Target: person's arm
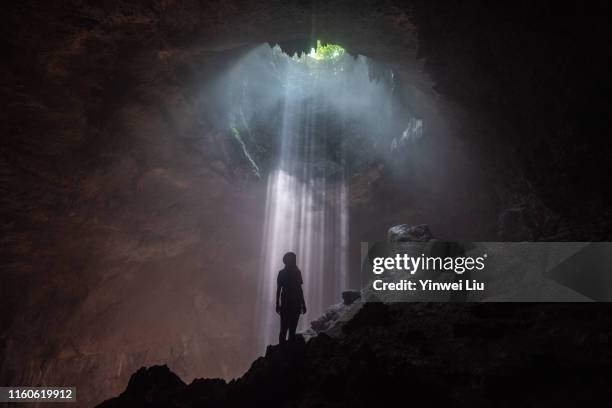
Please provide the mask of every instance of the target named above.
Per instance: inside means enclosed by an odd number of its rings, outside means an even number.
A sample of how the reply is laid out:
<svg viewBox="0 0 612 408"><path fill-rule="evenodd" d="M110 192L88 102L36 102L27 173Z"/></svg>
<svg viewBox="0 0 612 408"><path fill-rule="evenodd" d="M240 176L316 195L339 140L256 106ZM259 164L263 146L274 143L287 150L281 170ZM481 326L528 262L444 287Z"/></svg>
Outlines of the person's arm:
<svg viewBox="0 0 612 408"><path fill-rule="evenodd" d="M280 314L281 309L280 308L280 296L281 292L280 277L280 271L279 274L277 278L277 282L276 299L276 306L275 308L277 313Z"/></svg>
<svg viewBox="0 0 612 408"><path fill-rule="evenodd" d="M300 284L299 291L299 295L301 300L301 304L302 314L304 314L308 311L307 310L304 298L303 291L301 286Z"/></svg>
<svg viewBox="0 0 612 408"><path fill-rule="evenodd" d="M301 304L302 314L305 314L307 310L306 307L305 301L302 288L303 280L301 275L301 271L299 271L299 292L300 300Z"/></svg>

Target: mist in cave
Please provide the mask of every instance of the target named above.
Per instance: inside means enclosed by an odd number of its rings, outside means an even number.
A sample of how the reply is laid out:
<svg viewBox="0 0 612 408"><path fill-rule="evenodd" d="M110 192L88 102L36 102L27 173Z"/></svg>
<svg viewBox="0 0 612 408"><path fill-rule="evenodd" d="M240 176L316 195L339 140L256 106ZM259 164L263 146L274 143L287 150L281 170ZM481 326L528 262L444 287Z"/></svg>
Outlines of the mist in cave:
<svg viewBox="0 0 612 408"><path fill-rule="evenodd" d="M258 280L259 284L254 329L259 340L259 349L263 349L277 337L278 321L274 308L277 271L282 268L282 255L289 251L296 252L304 280L304 291L308 312L300 321L299 330L307 330L310 321L322 315L328 306L337 301L338 294L348 286L348 259L349 213L347 199L349 178L368 164L385 159L394 134L400 126L395 117L393 99L393 71L388 69L383 76L374 76L373 63L363 56L352 57L339 46L320 44L307 54L289 56L278 46L261 45L246 54L230 71L214 85L222 107L218 117L226 123L227 131L234 139L237 160L250 168L252 175L267 184L267 189ZM421 134L422 122L403 116L408 125L397 140L417 137Z"/></svg>

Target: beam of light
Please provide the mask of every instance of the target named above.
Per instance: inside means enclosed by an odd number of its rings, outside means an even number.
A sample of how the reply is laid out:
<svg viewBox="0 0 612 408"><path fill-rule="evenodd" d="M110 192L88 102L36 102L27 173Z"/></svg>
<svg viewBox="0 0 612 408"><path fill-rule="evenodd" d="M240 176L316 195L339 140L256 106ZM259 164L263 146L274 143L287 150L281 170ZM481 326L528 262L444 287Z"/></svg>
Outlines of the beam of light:
<svg viewBox="0 0 612 408"><path fill-rule="evenodd" d="M259 293L258 328L261 348L277 341L279 318L274 312L274 305L277 272L283 267L282 260L283 254L291 250L297 254L298 265L302 271L304 282L304 292L308 313L300 318L299 331L309 327L309 322L320 316L331 302L347 284L347 250L348 228L347 189L343 179L331 181L322 176L315 176L313 166L317 159L313 133L317 127L313 108L315 103L325 103L324 96L314 98L303 98L296 86L300 81L299 73L290 66L287 72L287 81L281 133L281 150L278 168L269 174L262 246L262 261Z"/></svg>
<svg viewBox="0 0 612 408"><path fill-rule="evenodd" d="M303 288L309 313L300 318L300 332L309 327L311 321L320 317L330 305L337 303L341 293L348 285L348 255L349 221L347 180L359 169L385 159L394 129L399 129L393 120L392 89L383 79L371 80L369 60L364 56L350 57L340 46L319 44L312 54L289 57L278 47L260 46L248 53L209 93L220 97L214 100L219 112L228 111L227 116L234 139L238 140L241 151L237 152L267 183L267 188L258 278L259 288L253 323L259 352L278 340L279 318L274 308L277 273L283 268L282 257L288 251L295 252L304 280ZM267 152L272 158L269 163L257 152Z"/></svg>
<svg viewBox="0 0 612 408"><path fill-rule="evenodd" d="M243 175L233 168L247 169L267 183L265 209L261 220L263 228L259 269L255 272L259 284L252 328L258 352L277 340L279 321L274 305L277 272L283 267L282 257L286 251L294 251L303 274L308 314L300 319L300 330L305 329L331 305L338 302L341 290L347 289L349 221L347 180L383 163L393 168L395 157L392 153L400 144L421 138L422 124L405 109L397 110L394 101L402 102L412 94L397 94L393 72L389 68L369 60L364 56L352 57L337 45L317 43L317 47L308 54L289 56L278 46L270 47L267 43L253 48L218 76L202 85L203 122L210 121L212 129L224 129L211 137L211 160L225 161L224 175L230 178Z"/></svg>

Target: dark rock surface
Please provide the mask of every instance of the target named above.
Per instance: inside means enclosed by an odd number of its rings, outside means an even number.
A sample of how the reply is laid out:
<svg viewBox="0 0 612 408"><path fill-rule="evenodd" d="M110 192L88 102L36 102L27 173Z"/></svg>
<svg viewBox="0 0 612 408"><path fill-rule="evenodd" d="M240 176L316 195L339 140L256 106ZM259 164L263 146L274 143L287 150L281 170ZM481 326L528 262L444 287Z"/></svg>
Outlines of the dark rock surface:
<svg viewBox="0 0 612 408"><path fill-rule="evenodd" d="M340 303L334 304L327 308L321 316L311 322L311 328L302 334L308 339L322 333L338 333L338 329L342 328L342 325L352 318L356 312L360 309L362 303L357 301L362 297L361 291L349 290L342 292L342 297L343 301Z"/></svg>
<svg viewBox="0 0 612 408"><path fill-rule="evenodd" d="M612 352L609 346L612 335L612 314L609 306L592 304L396 304L368 303L345 325L343 337L335 338L322 334L305 343L301 338L290 347L269 346L265 356L256 360L245 375L228 383L221 380L194 380L189 386L183 383L165 367L144 368L135 373L124 393L101 404L100 408L127 407L254 407L345 407L402 406L422 403L427 406L484 407L496 406L571 407L598 400L602 401L612 396L609 384L612 379Z"/></svg>

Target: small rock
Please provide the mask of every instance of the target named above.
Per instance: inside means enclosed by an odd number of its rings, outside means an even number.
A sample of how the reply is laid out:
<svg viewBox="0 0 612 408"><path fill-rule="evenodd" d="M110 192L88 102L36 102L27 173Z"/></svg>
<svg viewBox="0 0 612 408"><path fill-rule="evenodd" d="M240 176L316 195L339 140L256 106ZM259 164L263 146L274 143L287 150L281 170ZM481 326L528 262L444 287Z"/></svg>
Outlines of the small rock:
<svg viewBox="0 0 612 408"><path fill-rule="evenodd" d="M430 241L433 237L429 228L428 225L424 224L416 225L402 224L391 227L388 231L388 240L390 243L401 242L425 242Z"/></svg>
<svg viewBox="0 0 612 408"><path fill-rule="evenodd" d="M342 296L343 302L345 305L349 305L353 304L356 300L361 298L361 292L359 291L352 290L349 290L342 292Z"/></svg>

